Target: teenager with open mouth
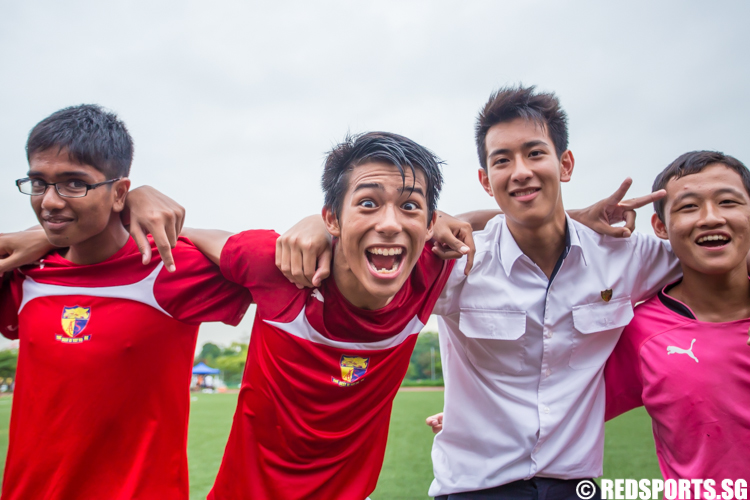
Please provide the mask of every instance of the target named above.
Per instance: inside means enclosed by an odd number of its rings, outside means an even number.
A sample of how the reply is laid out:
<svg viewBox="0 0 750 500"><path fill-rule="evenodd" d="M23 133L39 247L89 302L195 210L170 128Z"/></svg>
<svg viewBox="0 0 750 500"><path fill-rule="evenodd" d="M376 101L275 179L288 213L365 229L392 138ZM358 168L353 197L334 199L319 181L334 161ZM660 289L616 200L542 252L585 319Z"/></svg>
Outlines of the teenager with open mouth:
<svg viewBox="0 0 750 500"><path fill-rule="evenodd" d="M440 317L441 352L445 378L445 414L430 417L429 424L442 427L431 450L435 477L428 494L442 500L505 498L524 499L548 498L575 499L578 482L601 475L604 431L603 366L632 315L634 303L649 297L678 274L677 261L666 243L636 233L626 240L603 236L565 215L560 184L571 181L575 161L568 145L567 118L554 94L535 92L534 88L516 87L494 92L480 113L475 130L480 183L504 213L490 220L472 215L480 232L474 234L476 254L470 275L465 275L462 261L457 262L434 310ZM631 234L636 206L663 196L663 192L619 204L629 185L628 181L611 197L578 214L578 218L606 233L621 236ZM628 228L610 228L608 222L627 218ZM306 273L293 268L288 277Z"/></svg>
<svg viewBox="0 0 750 500"><path fill-rule="evenodd" d="M186 230L185 234L221 268L227 278L247 288L258 306L237 408L223 460L209 500L269 499L303 500L365 499L375 488L383 460L393 399L407 370L413 347L451 270L454 261L444 261L432 253L430 240L437 217L436 205L442 182L439 160L428 150L403 136L378 131L346 139L328 154L323 173L324 207L317 219L337 241L327 258L333 274L313 290L297 288L276 267L277 234L271 231L248 231L235 235L218 231Z"/></svg>
<svg viewBox="0 0 750 500"><path fill-rule="evenodd" d="M703 479L702 493L695 498L718 498L725 490L724 481L729 480L730 492L736 479L747 479L747 451L750 447L750 350L746 346L750 324L750 283L746 261L750 247L750 172L739 160L719 152L697 151L681 155L655 179L654 189L666 189L667 196L656 203L652 223L656 235L669 241L680 262L684 277L667 286L651 299L636 307L634 319L626 328L605 369L607 419L643 405L651 417L658 461L664 479Z"/></svg>

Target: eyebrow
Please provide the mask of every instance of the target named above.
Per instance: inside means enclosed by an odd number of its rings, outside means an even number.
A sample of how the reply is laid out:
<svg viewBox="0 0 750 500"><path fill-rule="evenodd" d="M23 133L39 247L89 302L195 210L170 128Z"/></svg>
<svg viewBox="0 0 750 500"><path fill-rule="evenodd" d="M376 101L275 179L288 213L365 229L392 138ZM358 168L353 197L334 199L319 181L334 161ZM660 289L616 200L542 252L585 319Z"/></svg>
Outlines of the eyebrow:
<svg viewBox="0 0 750 500"><path fill-rule="evenodd" d="M548 143L542 140L534 140L526 142L521 145L521 149L529 149L541 145L549 147ZM490 156L505 154L510 154L512 151L508 148L497 149L492 151L489 155Z"/></svg>
<svg viewBox="0 0 750 500"><path fill-rule="evenodd" d="M356 192L363 189L376 189L384 191L385 189L383 185L379 183L364 183L356 186L353 192ZM412 188L410 187L405 187L399 188L399 192L404 192L404 190L408 190L412 194L417 194L425 197L424 192L421 187L416 186Z"/></svg>
<svg viewBox="0 0 750 500"><path fill-rule="evenodd" d="M374 189L385 190L384 186L382 184L378 183L364 183L356 186L353 192L356 192L363 189Z"/></svg>
<svg viewBox="0 0 750 500"><path fill-rule="evenodd" d="M712 195L731 194L737 196L742 197L742 193L738 190L734 188L722 188L712 191L711 194ZM701 197L701 195L691 191L689 191L677 196L673 201L673 205L687 198L694 197Z"/></svg>
<svg viewBox="0 0 750 500"><path fill-rule="evenodd" d="M91 177L87 172L83 171L69 171L56 174L56 176L61 177ZM44 173L37 171L31 170L27 172L27 176L33 176L44 177Z"/></svg>

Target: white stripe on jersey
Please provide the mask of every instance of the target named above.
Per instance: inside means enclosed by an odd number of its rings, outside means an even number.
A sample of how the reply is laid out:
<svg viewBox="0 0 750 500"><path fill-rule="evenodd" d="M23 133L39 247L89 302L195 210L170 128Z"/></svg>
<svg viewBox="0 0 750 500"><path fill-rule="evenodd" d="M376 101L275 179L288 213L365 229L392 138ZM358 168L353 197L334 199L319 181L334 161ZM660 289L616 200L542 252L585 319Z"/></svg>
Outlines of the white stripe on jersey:
<svg viewBox="0 0 750 500"><path fill-rule="evenodd" d="M17 314L19 315L27 303L36 298L54 296L79 295L97 297L116 298L132 300L150 306L168 316L173 317L159 305L154 296L154 283L164 264L161 261L147 277L140 281L132 284L107 287L79 287L47 284L38 282L27 276L23 283L23 298Z"/></svg>
<svg viewBox="0 0 750 500"><path fill-rule="evenodd" d="M298 316L290 323L283 323L266 320L264 322L294 336L314 343L321 344L340 349L361 350L378 350L393 347L402 344L409 336L420 333L424 325L416 315L400 334L380 341L365 343L354 343L337 341L329 339L314 329L307 319L304 306Z"/></svg>

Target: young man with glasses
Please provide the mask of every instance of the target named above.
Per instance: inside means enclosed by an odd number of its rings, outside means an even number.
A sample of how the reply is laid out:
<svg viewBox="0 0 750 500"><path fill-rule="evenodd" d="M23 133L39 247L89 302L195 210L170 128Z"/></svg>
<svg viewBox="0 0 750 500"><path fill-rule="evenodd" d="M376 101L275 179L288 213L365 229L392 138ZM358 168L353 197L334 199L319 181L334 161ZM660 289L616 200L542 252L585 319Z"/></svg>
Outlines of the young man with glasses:
<svg viewBox="0 0 750 500"><path fill-rule="evenodd" d="M183 499L189 498L186 450L190 376L199 324L205 320L238 324L251 300L248 291L223 279L219 270L186 239L176 241L170 273L158 257L144 266L138 247L120 220L130 185L128 178L134 146L124 124L115 115L88 104L59 110L32 128L27 144L28 175L15 183L28 196L48 242L60 249L47 254L37 263L6 275L0 291L0 330L4 336L21 341L2 494L4 500L39 498L97 500L106 498Z"/></svg>

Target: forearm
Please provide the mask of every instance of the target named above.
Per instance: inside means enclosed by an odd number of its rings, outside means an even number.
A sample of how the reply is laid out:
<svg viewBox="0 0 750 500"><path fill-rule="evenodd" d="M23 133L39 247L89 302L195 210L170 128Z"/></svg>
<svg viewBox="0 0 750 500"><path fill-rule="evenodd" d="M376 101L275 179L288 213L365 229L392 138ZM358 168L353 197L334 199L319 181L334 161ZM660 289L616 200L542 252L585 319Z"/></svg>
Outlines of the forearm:
<svg viewBox="0 0 750 500"><path fill-rule="evenodd" d="M220 265L221 253L224 246L233 233L220 230L199 229L189 228L182 228L181 236L187 237L204 255L217 265Z"/></svg>
<svg viewBox="0 0 750 500"><path fill-rule="evenodd" d="M456 217L455 218L468 223L471 225L473 231L479 231L483 230L489 221L496 216L503 213L501 210L495 209L490 210L481 210L473 211L453 216Z"/></svg>
<svg viewBox="0 0 750 500"><path fill-rule="evenodd" d="M48 240L44 231L39 230L35 227L28 230L12 233L0 234L0 273L9 271L25 265L31 264L44 256L55 248Z"/></svg>

